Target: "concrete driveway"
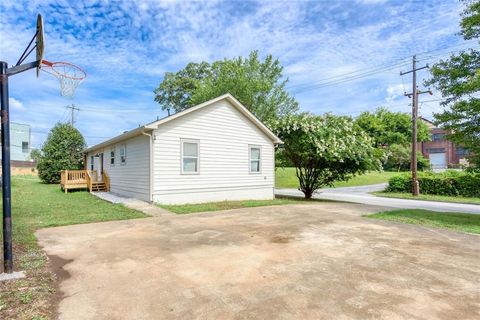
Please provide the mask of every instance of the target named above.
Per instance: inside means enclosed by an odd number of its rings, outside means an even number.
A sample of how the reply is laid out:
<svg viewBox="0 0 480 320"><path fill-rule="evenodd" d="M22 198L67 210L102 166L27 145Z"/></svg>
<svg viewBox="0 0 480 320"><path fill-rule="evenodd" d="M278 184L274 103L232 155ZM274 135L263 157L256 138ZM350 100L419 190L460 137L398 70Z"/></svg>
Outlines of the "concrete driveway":
<svg viewBox="0 0 480 320"><path fill-rule="evenodd" d="M174 216L43 229L37 232L40 243L55 263L63 261L61 289L63 296L57 309L61 319L433 319L479 319L480 312L480 237L472 235L363 218L361 214L376 211L380 208L348 203L320 203L243 209L220 212Z"/></svg>

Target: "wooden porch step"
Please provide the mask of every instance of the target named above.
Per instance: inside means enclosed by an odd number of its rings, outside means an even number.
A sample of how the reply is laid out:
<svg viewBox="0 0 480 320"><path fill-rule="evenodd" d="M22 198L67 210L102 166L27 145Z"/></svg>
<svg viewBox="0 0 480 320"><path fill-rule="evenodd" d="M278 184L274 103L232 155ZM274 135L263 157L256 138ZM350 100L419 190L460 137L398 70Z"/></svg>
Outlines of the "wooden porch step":
<svg viewBox="0 0 480 320"><path fill-rule="evenodd" d="M103 182L92 182L92 191L95 192L103 191L107 191L106 184Z"/></svg>

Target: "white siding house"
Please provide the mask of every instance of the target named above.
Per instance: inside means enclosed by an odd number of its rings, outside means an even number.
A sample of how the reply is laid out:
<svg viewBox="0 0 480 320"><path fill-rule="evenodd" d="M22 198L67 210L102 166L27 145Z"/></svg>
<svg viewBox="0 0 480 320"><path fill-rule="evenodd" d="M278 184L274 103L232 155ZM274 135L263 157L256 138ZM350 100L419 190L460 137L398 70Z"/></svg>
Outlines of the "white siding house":
<svg viewBox="0 0 480 320"><path fill-rule="evenodd" d="M100 172L104 170L110 178L110 189L112 193L165 204L197 203L215 201L253 199L274 199L274 145L282 141L277 137L230 94L227 94L123 134L86 150L87 168Z"/></svg>

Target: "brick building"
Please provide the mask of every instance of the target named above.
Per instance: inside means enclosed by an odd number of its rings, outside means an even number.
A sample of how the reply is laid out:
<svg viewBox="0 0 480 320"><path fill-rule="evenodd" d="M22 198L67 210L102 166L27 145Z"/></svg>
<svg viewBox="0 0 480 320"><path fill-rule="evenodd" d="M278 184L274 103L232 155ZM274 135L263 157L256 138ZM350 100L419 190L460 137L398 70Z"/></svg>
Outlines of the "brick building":
<svg viewBox="0 0 480 320"><path fill-rule="evenodd" d="M468 150L445 139L446 134L449 133L446 130L436 127L434 123L424 118L420 118L429 126L431 137L431 141L419 142L419 151L421 151L424 157L429 158L433 169L443 169L454 166L464 164L462 165L468 164L466 157L468 154Z"/></svg>

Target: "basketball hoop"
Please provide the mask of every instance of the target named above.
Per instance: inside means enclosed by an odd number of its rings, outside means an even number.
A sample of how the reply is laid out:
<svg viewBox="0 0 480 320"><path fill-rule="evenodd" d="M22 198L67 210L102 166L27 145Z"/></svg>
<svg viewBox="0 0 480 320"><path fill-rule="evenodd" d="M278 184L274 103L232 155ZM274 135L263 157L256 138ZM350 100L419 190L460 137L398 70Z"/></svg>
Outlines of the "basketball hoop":
<svg viewBox="0 0 480 320"><path fill-rule="evenodd" d="M8 68L6 73L8 76L23 72L30 69L36 68L36 73L38 78L41 70L51 74L59 80L61 88L61 95L68 98L72 98L77 88L86 76L85 70L71 63L65 62L51 62L43 59L45 46L44 41L43 19L40 14L37 16L36 33L22 54L14 67ZM36 50L36 61L28 63L22 64L25 60L34 50ZM35 45L32 47L33 42L35 39Z"/></svg>
<svg viewBox="0 0 480 320"><path fill-rule="evenodd" d="M85 71L81 68L68 62L51 62L43 59L44 55L44 41L43 20L41 15L39 14L37 18L37 28L35 40L37 66L36 71L38 77L41 70L51 74L59 80L61 88L61 95L68 98L72 98L77 88L84 79L85 79L86 75Z"/></svg>
<svg viewBox="0 0 480 320"><path fill-rule="evenodd" d="M66 62L51 62L46 60L42 60L41 64L42 64L41 70L48 73L53 75L59 80L61 88L61 95L68 98L72 98L77 88L84 79L85 79L86 75L85 71L81 68L73 64Z"/></svg>
<svg viewBox="0 0 480 320"><path fill-rule="evenodd" d="M60 81L62 97L63 96L72 98L78 85L85 79L86 75L84 70L70 63L64 62L50 62L43 59L45 46L44 43L43 20L41 15L37 15L36 32L14 66L8 67L7 61L0 61L0 94L1 128L1 162L2 172L1 179L3 206L2 210L3 236L3 258L4 272L8 274L13 274L13 259L11 205L11 173L10 169L11 165L10 158L10 123L9 96L8 89L10 77L15 75L35 68L38 77L41 69L55 76ZM31 62L23 63L35 49L36 51L36 60ZM18 273L11 278L19 277Z"/></svg>

